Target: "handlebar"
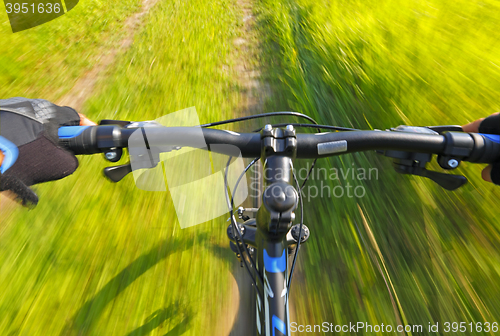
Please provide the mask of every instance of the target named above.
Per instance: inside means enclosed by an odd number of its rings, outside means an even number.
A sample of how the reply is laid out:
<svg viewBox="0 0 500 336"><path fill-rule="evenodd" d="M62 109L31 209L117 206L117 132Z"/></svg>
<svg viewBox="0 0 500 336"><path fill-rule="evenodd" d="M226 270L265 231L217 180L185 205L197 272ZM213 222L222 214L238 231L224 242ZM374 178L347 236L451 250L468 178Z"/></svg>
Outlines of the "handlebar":
<svg viewBox="0 0 500 336"><path fill-rule="evenodd" d="M300 159L311 158L320 158L337 155L372 150L384 150L426 153L457 157L464 161L479 163L491 163L500 161L500 136L496 135L472 133L452 132L430 134L414 133L399 131L359 131L307 134L297 134L297 152L296 157ZM63 127L59 128L60 145L77 154L92 154L104 152L114 148L123 148L128 147L128 140L134 132L146 129L148 142L170 146L193 147L199 148L199 142L197 138L201 131L207 145L232 145L239 149L242 157L254 158L261 155L261 133L238 133L230 131L195 127L174 127L124 128L114 125L103 125L101 126L83 126ZM223 146L213 146L210 150L233 156L234 152Z"/></svg>

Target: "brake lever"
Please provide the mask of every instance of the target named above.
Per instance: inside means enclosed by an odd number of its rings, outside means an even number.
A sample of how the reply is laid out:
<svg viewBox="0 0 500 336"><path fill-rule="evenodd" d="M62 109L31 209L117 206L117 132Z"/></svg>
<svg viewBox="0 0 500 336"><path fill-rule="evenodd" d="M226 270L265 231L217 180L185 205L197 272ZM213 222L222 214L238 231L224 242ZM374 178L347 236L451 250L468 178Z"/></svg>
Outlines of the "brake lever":
<svg viewBox="0 0 500 336"><path fill-rule="evenodd" d="M104 119L99 121L99 125L117 125L121 127L125 127L131 123L132 123L131 121L117 120Z"/></svg>
<svg viewBox="0 0 500 336"><path fill-rule="evenodd" d="M468 182L467 177L460 175L449 174L436 172L423 169L421 172L420 176L425 177L430 179L445 189L452 191L457 189L464 185Z"/></svg>
<svg viewBox="0 0 500 336"><path fill-rule="evenodd" d="M132 168L130 163L125 164L117 166L113 166L104 168L103 172L105 176L106 177L111 181L116 183L123 179L128 173L132 172Z"/></svg>
<svg viewBox="0 0 500 336"><path fill-rule="evenodd" d="M454 125L443 125L439 126L425 126L428 128L440 134L444 133L445 132L463 132L463 130L462 126Z"/></svg>
<svg viewBox="0 0 500 336"><path fill-rule="evenodd" d="M392 158L394 161L394 167L397 172L403 174L414 175L428 178L445 189L450 190L454 190L462 186L467 183L467 179L463 176L443 173L427 170L426 167L427 163L431 161L432 157L432 154L426 153L402 152L404 151L384 150L386 151L377 151L377 153Z"/></svg>
<svg viewBox="0 0 500 336"><path fill-rule="evenodd" d="M412 167L404 165L400 165L395 163L395 169L398 173L415 175L423 177L428 178L443 188L452 191L457 189L467 183L467 177L460 175L449 174L432 171L426 169L421 167Z"/></svg>

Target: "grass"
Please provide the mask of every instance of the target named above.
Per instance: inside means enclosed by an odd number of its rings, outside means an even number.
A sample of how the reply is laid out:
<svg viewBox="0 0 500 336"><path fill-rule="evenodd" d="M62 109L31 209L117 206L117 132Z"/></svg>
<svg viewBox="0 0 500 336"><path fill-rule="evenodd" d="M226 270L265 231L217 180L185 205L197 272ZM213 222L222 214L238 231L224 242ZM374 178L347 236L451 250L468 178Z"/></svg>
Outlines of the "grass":
<svg viewBox="0 0 500 336"><path fill-rule="evenodd" d="M0 330L2 335L219 335L229 313L230 272L236 261L227 247L224 220L220 219L180 231L168 194L136 190L131 175L118 185L107 182L98 174L105 165L98 157L80 158L81 169L63 181L37 186L42 203L33 211L19 209L2 221L0 241ZM320 169L378 168L378 177L365 181L351 175L336 181L313 178L310 186L349 185L365 187L366 197L312 197L306 207L306 223L313 234L302 251L291 294L297 322L301 324L365 322L372 324L415 324L494 321L499 313L499 266L498 189L479 180L480 167L464 164L460 170L471 183L452 194L421 178L395 175L389 161L372 153L345 156L317 162ZM264 77L273 90L265 110L295 110L313 116L322 123L381 129L399 125L462 124L498 110L500 53L496 41L498 5L493 1L365 1L259 0L257 5ZM106 118L148 120L195 105L203 122L221 119L240 111L240 91L235 78L233 40L243 31L234 0L159 2L148 15L130 50L119 56L98 84L83 112L95 120ZM92 66L99 54L123 36L119 28L128 14L138 10L138 2L108 3L84 1L60 20L10 36L6 14L2 19L0 91L3 97L19 95L57 99L68 91L78 77ZM306 197L314 191L305 187Z"/></svg>
<svg viewBox="0 0 500 336"><path fill-rule="evenodd" d="M370 154L349 155L320 162L319 168L356 169L356 175L334 181L310 181L319 188L325 183L333 187L341 185L364 186L366 197L316 197L307 205L306 222L312 230L312 238L303 251L300 267L303 282L294 284L295 288L304 287L294 294L297 323L312 324L328 321L338 324L361 321L373 324L422 324L451 321L493 322L500 311L498 285L500 278L498 259L499 228L498 189L479 180L480 167L464 164L460 172L469 178L470 183L457 192L447 192L421 178L397 175L392 169L389 160ZM273 1L261 0L259 4L262 47L266 54L268 81L274 85L273 98L268 104L267 110L291 109L313 116L321 123L368 129L384 129L402 124L419 125L462 124L498 111L500 86L499 57L496 32L500 27L493 18L500 9L495 2L457 1L453 3L437 0L423 2L409 1L315 1L303 0ZM357 177L358 169L378 168L379 179L364 180Z"/></svg>
<svg viewBox="0 0 500 336"><path fill-rule="evenodd" d="M226 222L220 219L184 230L180 229L168 194L142 191L135 188L131 175L119 184L111 184L100 175L106 164L101 157L80 157L80 169L73 175L60 182L41 185L36 188L41 200L35 211L19 209L2 222L0 284L0 334L6 335L182 335L219 334L231 317L230 275L236 259L227 247ZM159 2L144 19L145 24L135 36L133 45L125 54L120 54L99 83L82 112L95 120L106 118L141 120L153 119L190 106L196 106L202 122L223 119L239 108L239 93L233 67L232 41L241 33L240 15L233 1L218 0L209 2L197 0L188 2L180 1ZM13 69L18 89L2 88L3 95L30 92L40 97L49 88L37 82L34 88L21 79L22 70ZM89 60L95 58L91 35L67 58L76 59L88 48ZM55 56L47 55L47 69L55 69L65 51ZM53 79L53 90L65 91L64 74L60 73L58 79ZM95 10L83 1L74 11L77 16L79 7L82 12ZM51 27L40 27L40 38L44 37ZM78 41L72 31L70 49ZM10 39L22 44L23 35ZM88 66L82 60L80 73ZM21 56L12 49L13 59ZM87 36L86 27L78 35ZM126 6L115 11L125 13ZM38 34L35 30L26 33Z"/></svg>
<svg viewBox="0 0 500 336"><path fill-rule="evenodd" d="M15 96L30 97L41 97L55 101L67 92L75 83L79 76L91 69L100 56L124 37L125 33L122 28L125 20L130 14L139 10L141 4L141 0L109 1L83 0L71 11L57 19L31 29L13 34L5 11L0 11L0 67L0 97L11 97Z"/></svg>

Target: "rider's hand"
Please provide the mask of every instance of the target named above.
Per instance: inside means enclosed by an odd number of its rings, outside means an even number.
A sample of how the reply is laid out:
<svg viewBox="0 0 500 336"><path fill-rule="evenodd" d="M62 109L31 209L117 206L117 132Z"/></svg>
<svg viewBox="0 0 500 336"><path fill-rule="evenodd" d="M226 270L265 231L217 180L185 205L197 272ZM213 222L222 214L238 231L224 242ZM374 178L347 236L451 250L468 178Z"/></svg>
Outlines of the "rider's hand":
<svg viewBox="0 0 500 336"><path fill-rule="evenodd" d="M14 193L23 205L36 205L39 197L28 187L36 184L63 178L73 173L78 166L78 161L74 155L58 146L58 128L62 126L95 125L92 121L68 107L60 107L48 101L40 99L12 98L4 100L0 99L0 144L17 147L18 153L17 159L7 167L8 162L2 161L5 157L0 150L0 191L8 190Z"/></svg>
<svg viewBox="0 0 500 336"><path fill-rule="evenodd" d="M475 121L466 125L462 126L464 132L473 133L496 134L500 134L500 113L496 113L486 118L482 118ZM500 185L500 163L496 163L488 166L482 171L482 178L487 181Z"/></svg>

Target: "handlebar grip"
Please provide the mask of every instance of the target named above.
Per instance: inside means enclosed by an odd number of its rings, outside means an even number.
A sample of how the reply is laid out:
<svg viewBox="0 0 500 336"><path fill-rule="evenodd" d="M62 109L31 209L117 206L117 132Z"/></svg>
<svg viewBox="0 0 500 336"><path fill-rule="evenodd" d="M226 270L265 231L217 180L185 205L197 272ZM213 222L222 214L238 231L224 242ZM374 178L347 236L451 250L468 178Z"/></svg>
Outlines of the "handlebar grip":
<svg viewBox="0 0 500 336"><path fill-rule="evenodd" d="M474 141L474 146L469 157L468 157L467 161L477 163L485 163L492 164L490 163L500 162L500 135L485 134L479 133L468 133L473 137Z"/></svg>
<svg viewBox="0 0 500 336"><path fill-rule="evenodd" d="M500 144L500 135L486 134L478 133L481 135L484 137L485 137L494 142Z"/></svg>
<svg viewBox="0 0 500 336"><path fill-rule="evenodd" d="M115 125L104 125L102 126L68 126L59 128L58 132L59 138L59 145L67 149L76 155L85 154L92 154L104 152L107 150L121 146L121 128Z"/></svg>

